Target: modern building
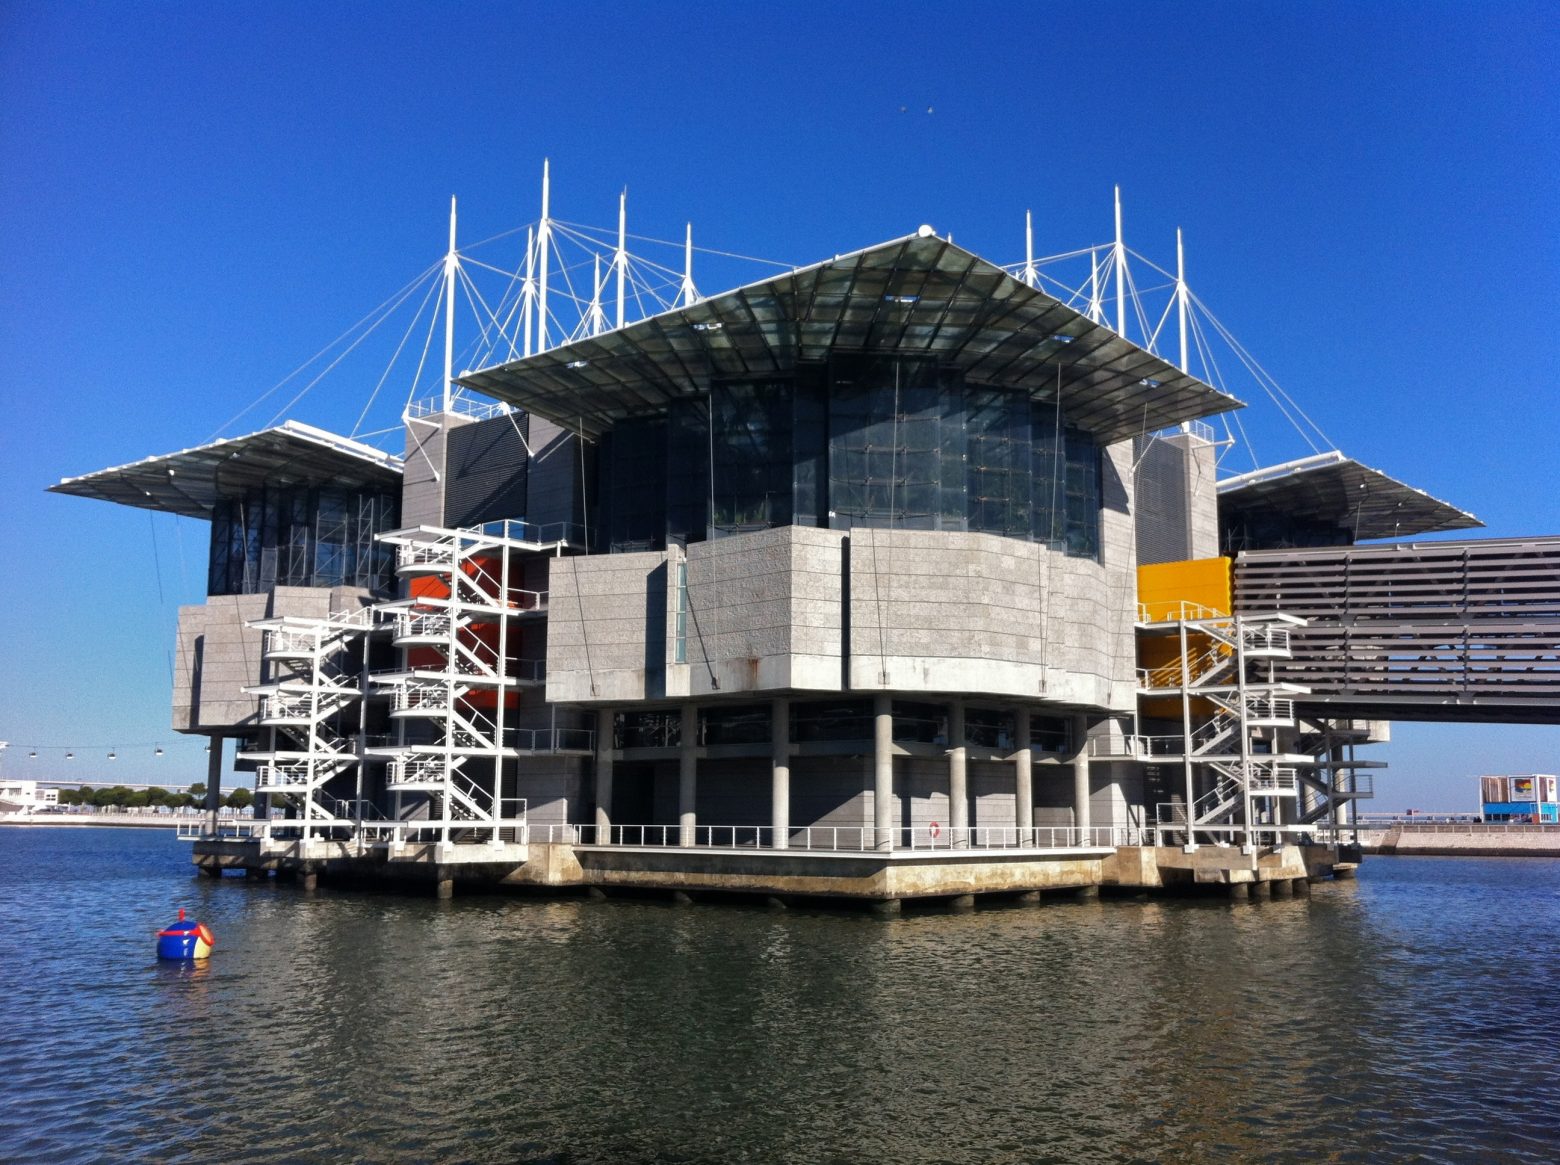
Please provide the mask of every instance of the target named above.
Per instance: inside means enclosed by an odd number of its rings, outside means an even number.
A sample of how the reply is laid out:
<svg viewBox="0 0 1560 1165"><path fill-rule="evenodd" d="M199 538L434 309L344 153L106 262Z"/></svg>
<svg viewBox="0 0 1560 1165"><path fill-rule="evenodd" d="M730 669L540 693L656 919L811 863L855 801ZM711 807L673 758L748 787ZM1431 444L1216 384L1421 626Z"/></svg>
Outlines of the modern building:
<svg viewBox="0 0 1560 1165"><path fill-rule="evenodd" d="M1359 595L1360 572L1328 565L1378 553L1418 570L1446 544L1395 541L1478 525L1469 515L1337 454L1217 482L1207 418L1241 404L1084 312L925 229L912 234L451 378L466 391L408 411L402 458L296 423L62 481L54 490L211 520L209 599L180 613L173 727L215 739L209 785L215 798L227 738L268 802L288 811L245 842L208 838L195 849L204 866L431 878L447 893L455 881L898 899L1194 882L1286 890L1332 865L1355 800L1370 796L1370 764L1355 747L1385 739L1387 717L1447 710L1377 649L1400 636L1401 608L1370 590L1384 620L1361 650L1364 616L1339 618L1334 598ZM1513 683L1485 701L1464 689L1452 712L1553 719L1554 690ZM1560 643L1555 601L1520 633ZM1538 539L1501 554L1551 564L1560 546ZM1438 623L1469 628L1466 594ZM1466 689L1465 655L1440 666Z"/></svg>
<svg viewBox="0 0 1560 1165"><path fill-rule="evenodd" d="M1481 814L1484 821L1494 823L1516 823L1551 824L1560 823L1560 797L1557 793L1557 776L1549 774L1479 776L1481 796Z"/></svg>

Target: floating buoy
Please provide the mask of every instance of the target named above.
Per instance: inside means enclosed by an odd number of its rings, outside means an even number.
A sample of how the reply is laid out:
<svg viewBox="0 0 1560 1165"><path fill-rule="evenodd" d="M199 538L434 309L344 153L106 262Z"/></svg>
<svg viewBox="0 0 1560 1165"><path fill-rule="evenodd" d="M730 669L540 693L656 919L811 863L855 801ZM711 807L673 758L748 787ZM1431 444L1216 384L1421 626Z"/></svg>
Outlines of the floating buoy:
<svg viewBox="0 0 1560 1165"><path fill-rule="evenodd" d="M211 931L202 923L187 920L185 909L180 908L177 921L157 934L157 955L159 959L184 961L207 958L215 945L215 939Z"/></svg>

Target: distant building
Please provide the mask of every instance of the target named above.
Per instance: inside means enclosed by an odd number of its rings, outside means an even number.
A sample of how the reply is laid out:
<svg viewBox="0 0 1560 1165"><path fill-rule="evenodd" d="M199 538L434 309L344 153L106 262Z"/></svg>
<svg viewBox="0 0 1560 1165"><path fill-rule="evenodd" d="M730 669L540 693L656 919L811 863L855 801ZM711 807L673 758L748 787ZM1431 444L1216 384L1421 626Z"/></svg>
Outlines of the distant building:
<svg viewBox="0 0 1560 1165"><path fill-rule="evenodd" d="M1560 800L1557 796L1557 776L1548 774L1523 774L1519 775L1488 775L1479 777L1483 818L1489 822L1560 823Z"/></svg>
<svg viewBox="0 0 1560 1165"><path fill-rule="evenodd" d="M57 788L43 787L35 780L8 780L0 781L0 813L31 813L57 806L59 795Z"/></svg>

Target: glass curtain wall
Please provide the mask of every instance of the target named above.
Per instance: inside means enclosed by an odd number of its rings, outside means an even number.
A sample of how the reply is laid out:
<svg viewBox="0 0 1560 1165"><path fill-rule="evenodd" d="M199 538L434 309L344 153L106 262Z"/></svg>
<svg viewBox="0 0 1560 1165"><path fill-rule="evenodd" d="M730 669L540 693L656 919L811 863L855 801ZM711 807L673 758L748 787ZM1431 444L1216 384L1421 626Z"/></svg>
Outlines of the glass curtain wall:
<svg viewBox="0 0 1560 1165"><path fill-rule="evenodd" d="M931 361L889 358L839 358L824 366L804 367L792 377L717 382L706 399L678 401L664 418L622 422L610 435L602 462L608 475L600 491L608 510L607 535L611 551L643 549L792 524L848 529L856 526L981 532L1042 542L1073 556L1098 558L1102 453L1087 434L1069 428L1055 404L1020 390L964 383L960 375Z"/></svg>
<svg viewBox="0 0 1560 1165"><path fill-rule="evenodd" d="M280 585L320 587L360 586L386 598L394 592L394 548L376 542L377 535L399 524L399 498L391 494L369 494L332 488L266 487L218 503L213 511L208 578L208 595L262 593Z"/></svg>

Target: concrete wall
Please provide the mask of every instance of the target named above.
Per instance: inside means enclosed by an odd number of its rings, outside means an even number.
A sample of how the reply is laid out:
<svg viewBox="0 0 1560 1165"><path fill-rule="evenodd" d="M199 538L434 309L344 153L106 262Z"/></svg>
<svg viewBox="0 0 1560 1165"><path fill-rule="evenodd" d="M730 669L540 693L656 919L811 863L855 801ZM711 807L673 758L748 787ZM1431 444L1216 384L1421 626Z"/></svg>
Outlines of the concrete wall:
<svg viewBox="0 0 1560 1165"><path fill-rule="evenodd" d="M263 658L263 631L245 626L250 621L287 615L316 618L365 606L373 600L368 589L351 587L330 588L280 587L262 594L210 596L205 604L180 607L173 698L173 728L180 731L220 731L256 727L258 699L242 690L278 678Z"/></svg>
<svg viewBox="0 0 1560 1165"><path fill-rule="evenodd" d="M422 525L441 526L445 525L445 479L447 459L445 437L446 430L473 423L470 418L451 413L445 413L407 420L402 491L401 521L404 528Z"/></svg>
<svg viewBox="0 0 1560 1165"><path fill-rule="evenodd" d="M691 545L687 550L686 665L675 664L679 551L551 559L547 692L552 701L603 703L738 693L863 691L950 692L1033 698L1121 713L1133 710L1135 590L1130 517L1107 509L1105 564L1066 556L1035 544L983 534L858 529L849 532L790 526Z"/></svg>

